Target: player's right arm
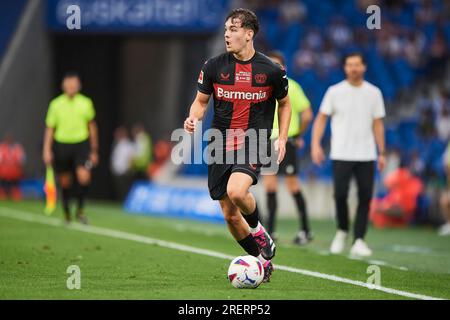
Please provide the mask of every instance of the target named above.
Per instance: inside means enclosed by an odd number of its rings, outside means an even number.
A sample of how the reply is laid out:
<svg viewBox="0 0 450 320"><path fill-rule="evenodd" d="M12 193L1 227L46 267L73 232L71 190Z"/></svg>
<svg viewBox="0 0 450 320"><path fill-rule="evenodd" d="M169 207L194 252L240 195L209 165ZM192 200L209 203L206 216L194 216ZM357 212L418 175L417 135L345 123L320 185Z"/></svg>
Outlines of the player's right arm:
<svg viewBox="0 0 450 320"><path fill-rule="evenodd" d="M184 123L184 127L185 131L189 133L193 133L197 122L203 119L206 112L208 103L211 95L214 89L213 84L213 78L214 70L213 61L209 60L204 63L201 69L197 83L198 92L192 104L190 109L189 116Z"/></svg>
<svg viewBox="0 0 450 320"><path fill-rule="evenodd" d="M324 161L325 157L321 144L321 142L325 129L327 121L328 116L320 111L315 120L313 127L312 135L311 152L311 156L313 161L316 165L320 165Z"/></svg>
<svg viewBox="0 0 450 320"><path fill-rule="evenodd" d="M323 99L317 116L314 122L312 134L311 149L311 154L312 160L316 165L320 165L325 159L324 152L322 148L321 143L326 126L328 118L333 112L333 105L331 96L330 89L328 89Z"/></svg>
<svg viewBox="0 0 450 320"><path fill-rule="evenodd" d="M50 104L46 117L45 121L46 123L46 127L44 135L43 152L43 160L46 166L51 166L53 159L52 144L53 146L54 135L57 119L55 112L54 102L52 101Z"/></svg>
<svg viewBox="0 0 450 320"><path fill-rule="evenodd" d="M46 127L44 135L43 157L43 160L46 166L50 166L52 164L53 158L52 145L53 143L54 129L49 127Z"/></svg>
<svg viewBox="0 0 450 320"><path fill-rule="evenodd" d="M186 119L184 123L184 129L189 133L193 133L195 129L196 123L201 120L202 120L206 112L210 97L210 95L198 91L196 97L193 102L190 109L189 115Z"/></svg>

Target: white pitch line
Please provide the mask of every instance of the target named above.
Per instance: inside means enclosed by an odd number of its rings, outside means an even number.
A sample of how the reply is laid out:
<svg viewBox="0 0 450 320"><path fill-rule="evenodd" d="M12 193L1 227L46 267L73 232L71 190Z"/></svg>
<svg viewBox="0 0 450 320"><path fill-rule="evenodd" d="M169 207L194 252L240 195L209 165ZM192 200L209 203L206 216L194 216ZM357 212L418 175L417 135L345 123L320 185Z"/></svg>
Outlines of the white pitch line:
<svg viewBox="0 0 450 320"><path fill-rule="evenodd" d="M235 257L214 251L166 241L116 230L106 228L87 225L73 224L65 228L93 234L101 235L113 238L126 240L168 248L184 252L188 252L213 257L229 260L231 260ZM281 265L274 265L275 269L304 275L327 280L344 283L384 292L390 294L397 295L409 298L423 300L444 300L441 298L433 297L394 289L381 286L377 286L363 282L349 279L333 275ZM63 223L58 219L38 215L15 209L5 208L0 208L0 216L8 218L54 226L63 226Z"/></svg>

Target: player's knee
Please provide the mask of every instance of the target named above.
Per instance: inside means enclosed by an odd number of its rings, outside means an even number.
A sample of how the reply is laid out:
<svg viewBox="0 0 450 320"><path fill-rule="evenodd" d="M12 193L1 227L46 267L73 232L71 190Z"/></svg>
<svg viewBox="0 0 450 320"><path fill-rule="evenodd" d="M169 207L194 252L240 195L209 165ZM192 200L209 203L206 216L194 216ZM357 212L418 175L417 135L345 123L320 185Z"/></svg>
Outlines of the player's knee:
<svg viewBox="0 0 450 320"><path fill-rule="evenodd" d="M265 185L265 189L267 193L276 193L278 191L277 184L275 183L266 183Z"/></svg>
<svg viewBox="0 0 450 320"><path fill-rule="evenodd" d="M264 180L264 184L266 192L271 193L276 193L277 191L277 183L278 185L277 177L275 176L265 176L263 182Z"/></svg>
<svg viewBox="0 0 450 320"><path fill-rule="evenodd" d="M228 188L227 191L228 196L232 202L236 205L237 204L243 203L245 200L246 193L245 190L241 190L240 188L236 188L230 187L232 188Z"/></svg>
<svg viewBox="0 0 450 320"><path fill-rule="evenodd" d="M226 220L227 224L234 225L239 225L241 222L242 217L236 214L225 214L225 222Z"/></svg>
<svg viewBox="0 0 450 320"><path fill-rule="evenodd" d="M288 183L286 183L288 191L291 193L296 193L300 191L300 185L297 180L290 179L285 181Z"/></svg>
<svg viewBox="0 0 450 320"><path fill-rule="evenodd" d="M90 172L89 172L86 170L79 170L77 173L78 182L82 185L86 185L90 183L91 179L91 177Z"/></svg>
<svg viewBox="0 0 450 320"><path fill-rule="evenodd" d="M294 192L300 191L300 184L298 181L298 180L297 176L293 175L289 176L288 175L285 179L286 183L286 186L291 193Z"/></svg>
<svg viewBox="0 0 450 320"><path fill-rule="evenodd" d="M277 193L278 191L276 187L266 187L266 192L269 193Z"/></svg>
<svg viewBox="0 0 450 320"><path fill-rule="evenodd" d="M60 176L59 179L58 178L60 184L62 188L67 189L65 188L70 188L71 184L71 180L70 176Z"/></svg>

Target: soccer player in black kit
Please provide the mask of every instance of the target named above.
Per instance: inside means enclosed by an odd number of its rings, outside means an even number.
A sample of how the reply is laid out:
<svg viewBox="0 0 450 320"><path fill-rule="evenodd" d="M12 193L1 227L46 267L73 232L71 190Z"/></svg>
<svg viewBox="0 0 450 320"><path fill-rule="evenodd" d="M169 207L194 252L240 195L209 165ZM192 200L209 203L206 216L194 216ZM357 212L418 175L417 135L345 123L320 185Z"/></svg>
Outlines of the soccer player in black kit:
<svg viewBox="0 0 450 320"><path fill-rule="evenodd" d="M259 29L258 19L252 11L245 9L233 9L226 19L224 34L227 52L206 61L201 70L198 81L198 91L195 99L191 106L189 116L184 123L184 129L191 134L195 131L196 123L204 117L211 94L214 94L214 116L212 126L223 134L223 149L227 152L249 147L245 140L229 136L230 129L241 130L246 132L251 129L268 131L264 143L268 144L273 123L276 101L278 101L279 133L279 142L276 150L278 154L277 162L280 163L284 157L291 111L288 95L288 80L284 69L254 49L253 40ZM271 260L275 254L275 244L259 221L258 210L254 196L249 192L249 188L257 182L261 166L259 161L253 162L249 159L243 163L230 162L208 164L208 186L211 198L219 201L229 231L242 248L249 254L258 258L264 269L264 282L268 282L274 269Z"/></svg>

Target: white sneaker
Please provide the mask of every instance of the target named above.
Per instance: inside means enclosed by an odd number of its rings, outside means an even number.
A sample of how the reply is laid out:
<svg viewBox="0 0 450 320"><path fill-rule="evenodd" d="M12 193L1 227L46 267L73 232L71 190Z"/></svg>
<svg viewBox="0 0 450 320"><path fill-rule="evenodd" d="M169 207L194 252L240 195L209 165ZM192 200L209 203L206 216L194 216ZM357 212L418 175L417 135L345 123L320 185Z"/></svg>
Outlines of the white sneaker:
<svg viewBox="0 0 450 320"><path fill-rule="evenodd" d="M330 252L333 254L338 254L342 253L345 247L347 236L348 233L344 231L338 229L330 247Z"/></svg>
<svg viewBox="0 0 450 320"><path fill-rule="evenodd" d="M438 228L438 235L441 236L449 236L450 234L450 223L448 222Z"/></svg>
<svg viewBox="0 0 450 320"><path fill-rule="evenodd" d="M352 247L350 251L350 254L353 256L367 257L372 255L372 251L365 242L361 239L356 239L356 240Z"/></svg>

